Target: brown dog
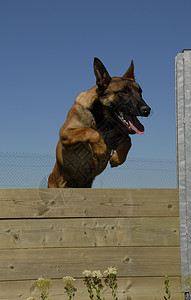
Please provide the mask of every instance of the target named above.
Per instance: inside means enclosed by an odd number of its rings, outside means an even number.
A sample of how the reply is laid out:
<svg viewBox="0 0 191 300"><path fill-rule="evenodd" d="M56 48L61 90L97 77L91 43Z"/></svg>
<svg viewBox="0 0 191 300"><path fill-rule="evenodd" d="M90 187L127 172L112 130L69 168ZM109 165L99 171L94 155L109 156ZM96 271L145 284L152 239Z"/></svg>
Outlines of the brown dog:
<svg viewBox="0 0 191 300"><path fill-rule="evenodd" d="M128 134L142 134L144 131L144 127L139 121L136 116L143 116L147 117L150 113L150 107L146 104L142 98L142 91L139 85L135 82L134 75L134 65L132 61L128 71L121 77L111 77L102 63L98 58L94 58L94 70L97 81L94 87L78 95L74 104L69 112L65 123L60 130L60 139L57 146L56 155L56 163L54 169L49 178L47 187L54 188L72 187L76 188L83 187L91 187L94 178L104 170L109 160L112 167L116 167L124 162L131 147L131 140Z"/></svg>

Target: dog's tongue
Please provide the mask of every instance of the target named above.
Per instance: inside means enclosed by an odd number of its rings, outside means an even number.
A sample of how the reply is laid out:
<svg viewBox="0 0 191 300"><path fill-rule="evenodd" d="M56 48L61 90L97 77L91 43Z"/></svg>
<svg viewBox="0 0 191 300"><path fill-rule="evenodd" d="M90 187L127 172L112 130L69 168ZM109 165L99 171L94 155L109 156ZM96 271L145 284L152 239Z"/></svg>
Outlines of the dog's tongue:
<svg viewBox="0 0 191 300"><path fill-rule="evenodd" d="M144 133L144 127L137 118L136 116L127 116L127 119L132 130L134 130L137 134L141 134L140 135Z"/></svg>

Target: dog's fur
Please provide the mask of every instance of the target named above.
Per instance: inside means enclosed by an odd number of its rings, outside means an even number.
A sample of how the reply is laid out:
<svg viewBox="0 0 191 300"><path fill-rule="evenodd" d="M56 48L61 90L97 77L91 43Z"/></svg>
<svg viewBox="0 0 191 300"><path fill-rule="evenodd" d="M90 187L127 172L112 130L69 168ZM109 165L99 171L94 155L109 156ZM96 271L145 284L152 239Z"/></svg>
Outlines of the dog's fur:
<svg viewBox="0 0 191 300"><path fill-rule="evenodd" d="M131 141L129 134L137 133L142 134L145 129L135 116L148 116L150 113L150 107L146 104L142 98L142 91L140 87L136 82L134 76L134 65L132 60L130 67L122 77L111 77L102 63L98 58L94 58L94 70L97 81L94 87L78 95L74 104L69 112L65 123L60 130L60 139L57 146L55 167L48 180L48 187L53 188L57 188L72 187L76 188L81 187L91 187L94 178L104 170L109 160L112 167L116 167L124 162L131 147Z"/></svg>

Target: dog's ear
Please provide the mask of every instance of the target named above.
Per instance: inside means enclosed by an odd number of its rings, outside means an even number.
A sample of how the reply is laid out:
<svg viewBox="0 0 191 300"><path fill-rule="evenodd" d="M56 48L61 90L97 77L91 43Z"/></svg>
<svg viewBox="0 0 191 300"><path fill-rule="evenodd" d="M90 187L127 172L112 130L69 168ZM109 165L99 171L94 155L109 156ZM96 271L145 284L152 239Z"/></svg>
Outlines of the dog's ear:
<svg viewBox="0 0 191 300"><path fill-rule="evenodd" d="M135 79L134 74L134 65L133 60L132 60L129 68L126 73L122 76L122 79L133 79L134 80Z"/></svg>
<svg viewBox="0 0 191 300"><path fill-rule="evenodd" d="M99 59L95 57L94 60L94 71L96 78L96 83L100 91L104 91L108 86L111 80L111 78L108 72L103 64Z"/></svg>

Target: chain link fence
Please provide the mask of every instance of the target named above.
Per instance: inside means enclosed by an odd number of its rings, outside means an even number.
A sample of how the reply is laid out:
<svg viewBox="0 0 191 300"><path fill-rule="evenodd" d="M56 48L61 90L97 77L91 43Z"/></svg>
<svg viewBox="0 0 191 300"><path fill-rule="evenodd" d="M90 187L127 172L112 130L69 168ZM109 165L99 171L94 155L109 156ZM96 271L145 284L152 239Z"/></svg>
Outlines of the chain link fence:
<svg viewBox="0 0 191 300"><path fill-rule="evenodd" d="M109 164L102 174L96 177L93 184L93 188L177 188L177 174L176 161L174 160L151 159L137 158L127 158L126 162L122 165L112 169ZM55 155L47 154L12 153L4 153L0 152L0 188L46 188L49 175L52 171L55 163Z"/></svg>

